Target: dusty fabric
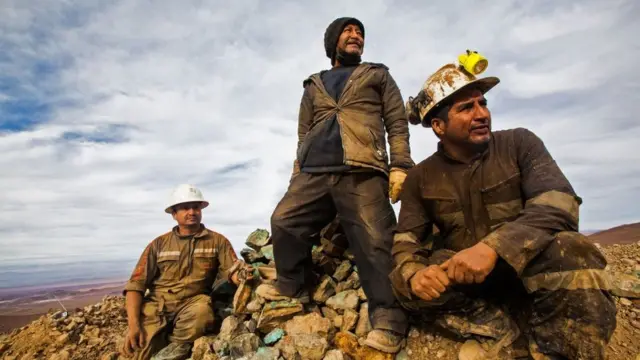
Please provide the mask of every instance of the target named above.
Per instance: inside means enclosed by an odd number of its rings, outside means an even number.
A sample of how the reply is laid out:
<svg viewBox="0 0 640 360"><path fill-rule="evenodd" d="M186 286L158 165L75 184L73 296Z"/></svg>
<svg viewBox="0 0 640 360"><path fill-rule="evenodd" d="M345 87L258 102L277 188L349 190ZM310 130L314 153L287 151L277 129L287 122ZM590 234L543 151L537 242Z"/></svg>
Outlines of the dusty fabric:
<svg viewBox="0 0 640 360"><path fill-rule="evenodd" d="M145 302L142 309L141 323L144 329L146 336L145 348L135 353L135 360L148 360L156 353L166 346L171 342L180 343L192 343L198 338L204 335L212 326L214 322L214 315L210 297L206 295L198 295L185 300L176 307L167 307L161 303L153 301Z"/></svg>
<svg viewBox="0 0 640 360"><path fill-rule="evenodd" d="M124 293L128 291L149 292L143 299L141 322L147 334L147 345L136 359L149 359L151 355L166 345L167 341L182 342L191 342L204 333L204 329L213 323L213 313L209 294L219 271L223 277L229 278L239 262L230 242L224 236L206 228L203 224L200 232L191 236L182 236L177 233L177 227L153 240L144 250L129 280L125 286Z"/></svg>
<svg viewBox="0 0 640 360"><path fill-rule="evenodd" d="M218 272L222 272L222 276L227 278L233 275L229 272L238 261L237 257L228 239L220 234L208 229L203 225L200 232L192 236L180 236L177 232L177 227L171 231L155 239L146 247L123 291L137 291L144 293L148 288L149 294L144 300L161 301L169 306L199 294L209 294Z"/></svg>
<svg viewBox="0 0 640 360"><path fill-rule="evenodd" d="M595 287L575 289L557 288L553 290L542 289L531 292L524 285L529 278L542 274L552 274L565 271L586 272L602 269L606 266L606 261L600 252L581 234L574 232L560 232L549 246L524 269L521 277L502 259L483 284L455 286L439 298L428 302L422 300L411 294L407 297L403 295L405 291L401 289L396 294L406 308L429 318L439 325L464 337L478 335L498 340L513 333L516 319L525 325L520 330L526 332L537 352L548 355L562 356L569 359L604 359L604 352L616 325L616 306L606 289ZM425 261L425 265L440 264L453 255L453 250L437 250ZM394 285L402 281L398 279Z"/></svg>
<svg viewBox="0 0 640 360"><path fill-rule="evenodd" d="M348 171L351 167L344 164L342 140L340 132L340 126L337 120L337 116L335 115L330 119L326 120L319 124L315 135L308 146L308 152L303 166L301 172L331 172ZM326 90L337 103L346 84L348 79L356 67L354 66L340 66L331 69L322 73L321 78Z"/></svg>
<svg viewBox="0 0 640 360"><path fill-rule="evenodd" d="M519 129L493 132L492 138L486 151L469 164L462 163L449 157L442 148L408 172L400 199L402 201L393 253L399 272L405 264L421 262L412 260L413 256L424 257L424 246L460 251L482 241L490 246L519 273L552 241L556 233L562 231L578 231L578 207L580 199L539 138L529 130ZM435 244L426 244L435 224L443 240ZM399 241L410 238L414 241Z"/></svg>
<svg viewBox="0 0 640 360"><path fill-rule="evenodd" d="M312 277L311 252L314 237L338 215L341 227L347 239L355 260L362 285L369 302L370 316L374 328L393 330L403 334L406 329L406 316L394 297L388 275L391 270L391 261L392 229L396 222L395 214L388 200L388 180L383 174L373 171L356 173L320 174L301 173L293 178L286 193L274 211L271 220L272 237L277 273L277 287L280 292L288 296L293 296L306 286Z"/></svg>
<svg viewBox="0 0 640 360"><path fill-rule="evenodd" d="M486 151L467 165L450 158L442 149L409 171L402 195L399 221L394 237L393 253L395 267L390 276L397 296L405 307L421 313L437 313L444 311L451 316L461 316L465 322L475 324L475 335L487 319L496 319L495 307L502 300L516 300L520 294L524 300L528 322L527 329L535 345L541 353L575 359L581 358L600 359L615 327L615 306L608 292L608 280L603 271L606 261L600 252L582 235L577 232L579 198L539 138L525 128L494 132ZM470 247L481 241L492 247L500 257L496 267L484 283L479 285L455 286L440 298L430 302L423 301L411 293L409 280L418 271L432 264L442 263L456 252ZM457 321L439 322L450 329ZM440 232L433 234L434 225ZM465 334L458 326L457 333ZM498 335L483 334L492 338Z"/></svg>
<svg viewBox="0 0 640 360"><path fill-rule="evenodd" d="M320 73L315 74L304 81L304 89L299 112L297 158L294 163L293 175L297 174L304 165L314 138L323 132L324 128L320 124L335 117L339 126L343 149L343 165L368 168L388 173L389 166L407 169L414 165L410 155L408 123L406 118L401 94L387 67L381 64L363 63L356 67L344 88L338 101L334 100L325 88ZM390 158L386 152L385 134L387 135L390 148Z"/></svg>

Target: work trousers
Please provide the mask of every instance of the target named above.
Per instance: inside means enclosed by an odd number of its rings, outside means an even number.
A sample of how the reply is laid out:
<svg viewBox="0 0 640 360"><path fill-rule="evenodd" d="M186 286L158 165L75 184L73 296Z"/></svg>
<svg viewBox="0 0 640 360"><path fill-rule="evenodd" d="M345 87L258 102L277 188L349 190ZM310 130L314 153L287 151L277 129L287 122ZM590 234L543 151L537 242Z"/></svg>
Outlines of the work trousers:
<svg viewBox="0 0 640 360"><path fill-rule="evenodd" d="M313 278L311 254L314 236L333 220L337 214L354 256L362 286L369 302L370 318L373 328L391 330L402 334L406 331L407 321L404 311L395 298L388 275L392 268L391 250L392 244L392 232L397 220L388 198L388 178L383 173L372 171L366 172L309 174L301 172L291 180L288 190L277 206L271 218L272 237L277 274L277 288L283 295L292 296L309 286L307 280Z"/></svg>
<svg viewBox="0 0 640 360"><path fill-rule="evenodd" d="M143 302L141 321L146 336L145 347L136 353L134 359L139 360L148 360L155 354L171 342L180 343L191 343L206 333L212 326L214 322L214 315L211 300L208 295L197 295L172 306L167 306L163 303L154 301Z"/></svg>
<svg viewBox="0 0 640 360"><path fill-rule="evenodd" d="M416 298L411 300L399 297L405 307L429 318L437 324L463 337L478 336L497 340L502 339L507 345L513 341L520 331L516 319L524 319L525 333L529 340L529 350L534 359L604 359L606 347L616 326L616 309L614 301L607 290L611 285L605 270L606 260L596 247L584 236L576 232L560 232L545 250L530 262L520 276L505 262L500 259L496 266L483 284L454 286L439 298L427 302ZM456 253L449 250L436 250L429 259L429 265L441 264Z"/></svg>

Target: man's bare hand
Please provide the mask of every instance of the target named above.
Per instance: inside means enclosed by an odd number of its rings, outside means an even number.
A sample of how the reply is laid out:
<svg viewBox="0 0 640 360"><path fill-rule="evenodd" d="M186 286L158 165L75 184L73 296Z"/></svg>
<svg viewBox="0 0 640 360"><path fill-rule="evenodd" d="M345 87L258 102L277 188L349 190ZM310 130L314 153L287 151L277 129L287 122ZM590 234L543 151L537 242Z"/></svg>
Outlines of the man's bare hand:
<svg viewBox="0 0 640 360"><path fill-rule="evenodd" d="M471 247L463 250L457 253L451 258L441 265L442 270L446 271L449 279L454 282L460 284L482 283L494 268L496 264L498 257L497 253L489 246L481 242Z"/></svg>
<svg viewBox="0 0 640 360"><path fill-rule="evenodd" d="M411 289L413 293L424 300L429 301L440 297L441 294L445 292L450 283L447 273L437 265L432 265L417 272L410 280Z"/></svg>
<svg viewBox="0 0 640 360"><path fill-rule="evenodd" d="M137 351L142 349L145 345L145 334L143 329L138 325L130 325L124 344L124 352L127 356L131 356Z"/></svg>

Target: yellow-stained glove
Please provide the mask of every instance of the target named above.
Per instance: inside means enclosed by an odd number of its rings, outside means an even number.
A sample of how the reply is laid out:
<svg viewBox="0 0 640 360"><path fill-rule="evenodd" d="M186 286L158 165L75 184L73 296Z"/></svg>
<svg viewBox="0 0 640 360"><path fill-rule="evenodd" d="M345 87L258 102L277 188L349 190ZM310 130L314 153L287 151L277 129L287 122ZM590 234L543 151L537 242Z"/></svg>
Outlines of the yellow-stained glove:
<svg viewBox="0 0 640 360"><path fill-rule="evenodd" d="M390 172L389 179L389 196L393 204L397 203L399 199L400 193L401 193L403 184L407 175L405 170L398 168L392 168Z"/></svg>

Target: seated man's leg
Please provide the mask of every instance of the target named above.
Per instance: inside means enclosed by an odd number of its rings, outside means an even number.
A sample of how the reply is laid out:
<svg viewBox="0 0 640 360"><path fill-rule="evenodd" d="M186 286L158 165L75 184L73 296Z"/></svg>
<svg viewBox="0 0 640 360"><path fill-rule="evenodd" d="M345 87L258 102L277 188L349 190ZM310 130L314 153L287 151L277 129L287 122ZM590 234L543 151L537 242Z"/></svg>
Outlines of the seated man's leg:
<svg viewBox="0 0 640 360"><path fill-rule="evenodd" d="M153 355L166 346L168 342L166 330L167 322L165 316L160 313L160 306L157 302L147 301L142 304L142 312L140 321L145 335L145 340L144 347L134 355L134 360L149 360Z"/></svg>
<svg viewBox="0 0 640 360"><path fill-rule="evenodd" d="M306 281L310 276L311 253L312 243L310 237L318 232L335 217L335 209L329 195L332 180L334 175L301 173L293 178L286 193L273 212L271 219L271 234L277 273L276 287L280 295L292 297L302 290Z"/></svg>
<svg viewBox="0 0 640 360"><path fill-rule="evenodd" d="M175 315L173 322L173 330L168 339L173 343L191 343L211 330L214 322L214 313L210 296L206 295L198 295L184 301L179 307Z"/></svg>
<svg viewBox="0 0 640 360"><path fill-rule="evenodd" d="M524 285L533 298L533 307L530 322L532 328L531 351L551 356L560 356L570 359L604 359L604 352L616 325L616 311L615 304L608 292L609 285L608 276L603 272L607 261L597 248L583 235L576 232L560 232L550 245L527 266L522 275Z"/></svg>
<svg viewBox="0 0 640 360"><path fill-rule="evenodd" d="M412 300L398 294L397 295L403 306L414 313L464 338L474 337L480 339L485 338L500 341L500 347L510 345L519 336L520 332L515 321L504 309L486 300L482 295L486 284L478 285L458 285L450 288L438 298L430 301L425 301L412 294ZM454 251L444 249L435 251L428 260L428 265L440 265L454 255ZM500 282L502 278L500 273L501 269L497 267L495 271L490 274L485 283L490 283L494 284ZM498 281L493 277L501 277Z"/></svg>

